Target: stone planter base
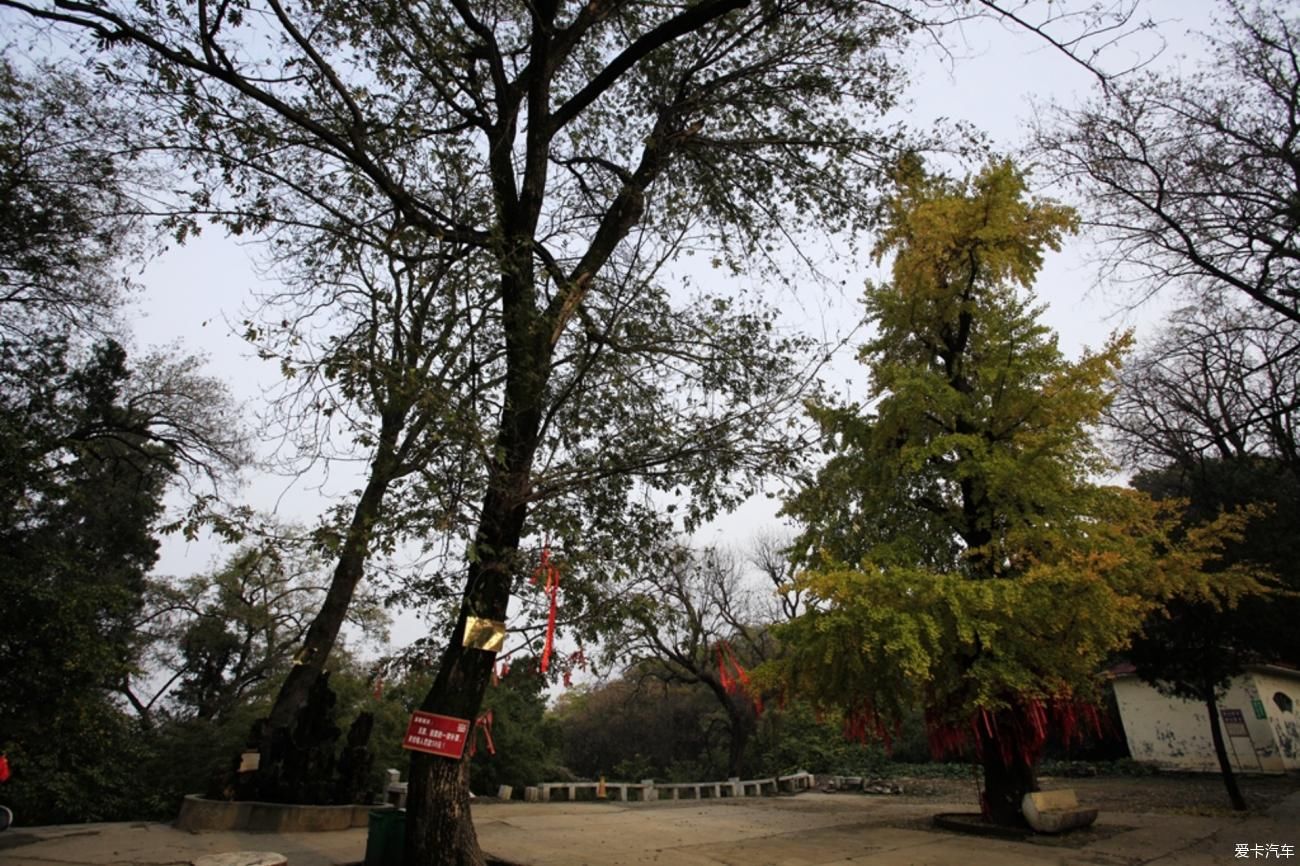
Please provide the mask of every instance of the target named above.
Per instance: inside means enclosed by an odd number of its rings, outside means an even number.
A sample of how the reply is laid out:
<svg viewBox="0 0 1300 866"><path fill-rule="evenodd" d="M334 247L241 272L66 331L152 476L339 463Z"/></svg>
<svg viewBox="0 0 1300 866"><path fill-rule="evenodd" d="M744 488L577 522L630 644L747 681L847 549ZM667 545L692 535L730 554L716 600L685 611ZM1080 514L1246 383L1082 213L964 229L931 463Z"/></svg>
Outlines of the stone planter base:
<svg viewBox="0 0 1300 866"><path fill-rule="evenodd" d="M994 838L1022 840L1033 834L1028 826L1022 828L1002 826L987 822L980 813L940 813L932 816L932 823L939 828L956 832Z"/></svg>
<svg viewBox="0 0 1300 866"><path fill-rule="evenodd" d="M193 832L216 830L244 830L278 832L311 832L342 830L368 826L369 812L394 808L361 804L331 806L288 804L253 801L230 801L206 799L197 795L186 795L174 826Z"/></svg>

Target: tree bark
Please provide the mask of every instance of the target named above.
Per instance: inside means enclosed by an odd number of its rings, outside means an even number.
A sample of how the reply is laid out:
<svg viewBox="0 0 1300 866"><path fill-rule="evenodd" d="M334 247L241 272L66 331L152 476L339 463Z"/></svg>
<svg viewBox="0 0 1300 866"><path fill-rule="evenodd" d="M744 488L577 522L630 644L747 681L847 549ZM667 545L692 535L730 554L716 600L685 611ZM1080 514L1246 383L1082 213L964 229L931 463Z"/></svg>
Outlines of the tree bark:
<svg viewBox="0 0 1300 866"><path fill-rule="evenodd" d="M507 368L505 398L491 466L458 618L433 683L420 709L469 721L475 720L491 677L496 654L462 646L468 616L505 621L512 587L514 560L522 534L550 367L552 343L534 304L530 244L517 244L518 258L503 274L503 320L505 328ZM469 810L467 754L459 762L413 752L408 794L405 866L484 866Z"/></svg>
<svg viewBox="0 0 1300 866"><path fill-rule="evenodd" d="M1036 774L1036 756L1030 760L1017 749L1011 749L1010 760L1005 760L995 735L983 731L979 732L981 761L983 769L984 791L982 797L981 810L986 820L1001 826L1016 827L1026 826L1022 808L1023 799L1025 795L1039 790Z"/></svg>
<svg viewBox="0 0 1300 866"><path fill-rule="evenodd" d="M485 866L486 861L478 842L470 811L469 788L469 760L467 754L460 762L415 752L411 763L404 857L404 866Z"/></svg>
<svg viewBox="0 0 1300 866"><path fill-rule="evenodd" d="M733 777L740 774L747 745L755 726L756 720L747 694L735 695L728 692L719 680L702 670L697 669L692 671L695 677L713 693L727 714L728 724L728 775Z"/></svg>
<svg viewBox="0 0 1300 866"><path fill-rule="evenodd" d="M723 692L720 696L728 715L730 740L728 756L728 775L734 777L741 774L746 750L757 720L748 694L732 695Z"/></svg>
<svg viewBox="0 0 1300 866"><path fill-rule="evenodd" d="M1247 805L1237 783L1234 772L1228 757L1216 698L1212 687L1205 694L1205 703L1209 716L1213 743L1223 779L1232 807L1236 811L1247 811Z"/></svg>
<svg viewBox="0 0 1300 866"><path fill-rule="evenodd" d="M750 728L747 720L742 717L743 710L731 712L730 739L730 745L728 759L728 776L736 777L742 774L743 760L750 734Z"/></svg>
<svg viewBox="0 0 1300 866"><path fill-rule="evenodd" d="M275 731L288 729L307 700L310 690L322 673L343 624L356 589L363 576L374 526L380 515L384 497L394 477L395 441L401 425L385 424L381 434L380 448L371 466L370 476L351 518L325 599L306 633L303 646L279 691L269 717L254 728L260 753L259 767L271 767ZM260 776L252 781L252 789L257 790L261 781Z"/></svg>
<svg viewBox="0 0 1300 866"><path fill-rule="evenodd" d="M517 549L524 516L523 502L507 507L509 500L497 491L486 498L483 521L476 536L476 549L491 553L471 565L458 619L452 638L443 654L435 680L420 709L473 722L478 713L491 676L496 654L462 646L467 617L471 615L504 621L511 589L511 571L507 557ZM413 752L409 781L405 857L406 866L484 866L485 861L478 844L469 809L469 750L459 761Z"/></svg>

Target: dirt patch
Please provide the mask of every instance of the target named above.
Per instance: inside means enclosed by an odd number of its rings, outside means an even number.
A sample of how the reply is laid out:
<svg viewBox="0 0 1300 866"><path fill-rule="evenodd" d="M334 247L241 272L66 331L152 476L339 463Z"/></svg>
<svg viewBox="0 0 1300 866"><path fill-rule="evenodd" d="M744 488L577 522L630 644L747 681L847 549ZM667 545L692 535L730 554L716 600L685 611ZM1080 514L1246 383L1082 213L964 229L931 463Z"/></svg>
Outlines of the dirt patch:
<svg viewBox="0 0 1300 866"><path fill-rule="evenodd" d="M1100 808L1104 813L1142 813L1220 816L1233 814L1220 776L1208 774L1164 773L1150 776L1130 777L1123 776L1080 778L1040 776L1040 784L1046 790L1070 788L1075 791L1081 805ZM972 808L978 803L977 780L973 777L966 779L927 778L896 778L889 780L902 785L902 796L880 797L891 802L913 804L952 804ZM1288 795L1300 791L1300 775L1293 774L1285 776L1238 776L1238 782L1252 814L1258 814Z"/></svg>

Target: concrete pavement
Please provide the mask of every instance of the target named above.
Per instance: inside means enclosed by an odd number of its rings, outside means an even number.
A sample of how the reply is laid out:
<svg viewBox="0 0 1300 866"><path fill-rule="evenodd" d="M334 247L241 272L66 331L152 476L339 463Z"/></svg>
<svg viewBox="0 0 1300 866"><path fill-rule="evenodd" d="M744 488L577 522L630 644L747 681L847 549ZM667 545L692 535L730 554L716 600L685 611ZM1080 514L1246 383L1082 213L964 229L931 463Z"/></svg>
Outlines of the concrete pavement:
<svg viewBox="0 0 1300 866"><path fill-rule="evenodd" d="M1021 841L958 835L930 827L929 816L951 805L903 803L858 795L807 793L792 797L637 803L476 803L473 807L480 843L491 856L526 866L643 866L821 866L832 863L865 866L1116 866L1197 866L1265 860L1300 862L1300 792L1275 805L1268 815L1244 818L1108 813L1103 806L1097 826L1082 836ZM176 866L203 854L237 850L276 851L287 856L289 866L335 866L363 861L367 830L283 834L212 832L194 834L156 823L118 823L12 829L0 835L0 866ZM1246 858L1237 856L1239 844L1248 846Z"/></svg>

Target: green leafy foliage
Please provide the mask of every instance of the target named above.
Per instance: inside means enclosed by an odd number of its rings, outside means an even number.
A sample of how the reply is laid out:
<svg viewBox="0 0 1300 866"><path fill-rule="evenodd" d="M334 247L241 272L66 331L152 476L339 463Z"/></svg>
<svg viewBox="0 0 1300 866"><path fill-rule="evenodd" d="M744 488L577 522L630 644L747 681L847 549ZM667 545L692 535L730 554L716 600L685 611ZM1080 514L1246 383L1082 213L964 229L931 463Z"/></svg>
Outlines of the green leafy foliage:
<svg viewBox="0 0 1300 866"><path fill-rule="evenodd" d="M725 777L727 742L725 719L714 698L705 691L648 679L640 683L623 678L602 687L566 692L559 700L553 714L562 736L562 764L582 778L625 778L615 773L645 773L630 780L652 777L686 781L701 777L701 773Z"/></svg>
<svg viewBox="0 0 1300 866"><path fill-rule="evenodd" d="M500 785L510 785L520 792L525 786L556 778L561 736L557 722L546 715L545 679L537 673L536 665L523 662L512 665L505 677L484 696L483 713L491 713L491 728L475 731L477 746L471 761L470 776L471 789L482 795L496 795ZM487 748L489 732L496 753Z"/></svg>
<svg viewBox="0 0 1300 866"><path fill-rule="evenodd" d="M0 720L6 725L4 745L13 773L3 792L4 802L15 812L15 821L23 826L90 821L118 821L174 815L174 803L166 813L155 811L155 780L147 774L157 754L150 749L149 734L133 716L119 709L103 690L91 690L83 694L65 693L59 700L47 700L39 711L29 710L20 716L7 715Z"/></svg>
<svg viewBox="0 0 1300 866"><path fill-rule="evenodd" d="M183 718L221 719L242 705L259 701L272 693L291 664L328 583L328 562L303 531L274 524L262 527L259 535L242 543L215 570L180 580L156 579L151 583L147 609L147 630L152 641L150 661L155 674L166 673L172 678L164 700L169 712ZM360 640L384 637L388 618L371 593L361 593L350 608L349 621ZM338 663L346 667L350 664L345 654Z"/></svg>
<svg viewBox="0 0 1300 866"><path fill-rule="evenodd" d="M130 165L121 138L130 125L76 71L48 63L22 69L7 56L0 59L0 340L30 339L41 332L74 330L104 334L120 304L125 283L114 271L123 256L135 250L137 239L128 188L140 173Z"/></svg>
<svg viewBox="0 0 1300 866"><path fill-rule="evenodd" d="M80 365L68 363L66 345L57 341L45 341L26 350L5 343L0 364L0 524L0 669L5 670L5 688L0 691L0 737L17 766L24 766L13 787L18 808L31 810L25 820L56 820L88 814L114 814L120 796L105 794L120 770L116 758L130 754L134 726L110 697L135 671L140 652L135 628L157 546L150 529L162 510L162 491L175 466L166 452L136 432L141 419L129 416L119 399L128 371L125 352L115 343L104 343Z"/></svg>
<svg viewBox="0 0 1300 866"><path fill-rule="evenodd" d="M1225 605L1261 587L1249 569L1230 567L1210 578L1205 567L1242 528L1243 515L1221 515L1212 524L1179 530L1175 512L1133 492L1097 487L1090 476L1105 465L1089 434L1104 409L1127 337L1114 337L1101 351L1067 362L1027 296L1045 249L1056 247L1075 216L1057 204L1026 199L1024 178L1010 163L995 162L964 182L927 175L915 160L902 161L877 256L893 253L891 284L869 287L865 305L878 333L862 350L871 374L871 407L814 407L833 457L788 503L787 510L807 526L798 543L805 571L796 579L812 598L810 611L778 632L793 650L767 667L767 680L823 705L844 708L857 735L878 736L920 701L937 751L973 744L984 762L989 808L996 821L1018 821L1020 795L1034 787L1032 768L1046 741L1048 724L1074 725L1078 701L1096 702L1103 660L1126 645L1147 616L1177 594Z"/></svg>
<svg viewBox="0 0 1300 866"><path fill-rule="evenodd" d="M844 737L843 718L839 713L819 713L806 701L793 701L785 707L773 707L766 710L761 719L751 747L753 754L749 762L747 775L772 775L787 774L803 770L817 774L832 774L876 777L886 775L891 761L890 753L879 743L864 743ZM919 720L913 719L915 730L919 732Z"/></svg>
<svg viewBox="0 0 1300 866"><path fill-rule="evenodd" d="M652 778L668 782L695 782L722 779L738 774L747 778L806 770L810 772L881 776L890 757L880 745L855 742L843 737L843 718L838 712L819 714L806 702L792 702L788 707L768 706L757 722L741 765L733 767L727 717L708 688L643 678L640 683L627 679L564 694L549 717L561 738L563 767L582 778L593 779L603 775L612 780L629 781ZM914 719L910 728L923 739L918 719Z"/></svg>
<svg viewBox="0 0 1300 866"><path fill-rule="evenodd" d="M1218 569L1247 565L1265 568L1273 578L1273 593L1242 597L1238 603L1226 609L1203 600L1180 600L1149 616L1142 636L1127 653L1143 678L1167 693L1199 702L1222 690L1249 663L1300 663L1300 642L1293 627L1300 601L1300 543L1292 529L1300 518L1300 483L1287 465L1261 456L1223 460L1207 460L1190 469L1175 468L1141 473L1134 480L1134 486L1161 499L1170 499L1182 505L1182 519L1190 525L1226 510L1252 508L1256 516L1240 535L1225 547Z"/></svg>
<svg viewBox="0 0 1300 866"><path fill-rule="evenodd" d="M155 719L152 728L140 731L138 747L140 754L134 773L146 785L141 795L124 818L169 821L176 819L184 795L207 794L220 787L231 768L232 758L244 748L249 728L255 719L265 714L270 698L264 694L244 694L238 704L230 707L220 716L205 718L176 715L162 715Z"/></svg>

